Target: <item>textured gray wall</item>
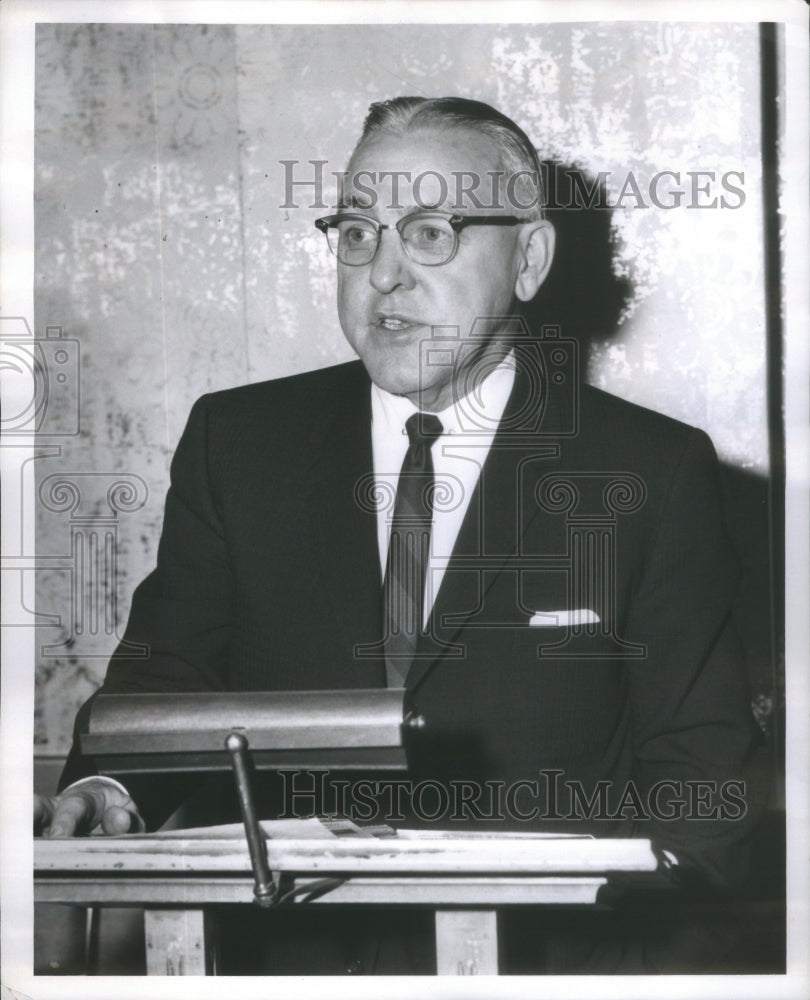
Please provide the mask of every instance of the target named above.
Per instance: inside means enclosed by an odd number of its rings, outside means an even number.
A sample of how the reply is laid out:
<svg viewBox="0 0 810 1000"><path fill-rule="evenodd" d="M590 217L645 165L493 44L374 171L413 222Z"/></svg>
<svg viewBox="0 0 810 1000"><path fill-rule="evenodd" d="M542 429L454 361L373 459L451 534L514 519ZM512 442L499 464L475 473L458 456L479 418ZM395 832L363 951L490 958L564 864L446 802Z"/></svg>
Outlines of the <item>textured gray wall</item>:
<svg viewBox="0 0 810 1000"><path fill-rule="evenodd" d="M54 566L39 573L37 607L60 620L40 630L36 741L40 753L61 753L67 748L74 711L99 682L127 614L132 589L154 562L171 455L193 400L204 391L329 365L352 357L336 323L333 263L311 224L319 209L283 209L282 159L327 159L329 169L342 170L369 102L398 94L461 94L492 102L520 122L545 156L607 176L613 201L630 170L644 187L658 170L744 171L745 204L735 210L639 207L631 196L611 216L614 276L631 284L618 324L596 329L589 346L592 383L708 429L726 463L762 475L769 465L765 415L765 337L757 26L753 25L557 24L553 25L212 27L129 25L39 25L37 33L36 238L36 331L56 325L81 348L81 433L63 440L60 455L35 462L43 496L37 512L37 553L54 557ZM572 296L593 294L587 271Z"/></svg>

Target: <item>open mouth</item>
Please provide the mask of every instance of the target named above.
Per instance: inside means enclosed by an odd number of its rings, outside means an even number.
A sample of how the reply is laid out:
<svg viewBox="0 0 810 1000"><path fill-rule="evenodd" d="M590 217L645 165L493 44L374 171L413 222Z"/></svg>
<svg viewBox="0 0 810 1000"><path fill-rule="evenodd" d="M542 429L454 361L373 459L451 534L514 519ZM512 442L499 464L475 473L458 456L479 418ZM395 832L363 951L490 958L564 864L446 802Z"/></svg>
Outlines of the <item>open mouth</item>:
<svg viewBox="0 0 810 1000"><path fill-rule="evenodd" d="M394 332L408 329L421 324L411 318L400 316L393 315L389 316L380 316L378 319L378 325L383 329Z"/></svg>

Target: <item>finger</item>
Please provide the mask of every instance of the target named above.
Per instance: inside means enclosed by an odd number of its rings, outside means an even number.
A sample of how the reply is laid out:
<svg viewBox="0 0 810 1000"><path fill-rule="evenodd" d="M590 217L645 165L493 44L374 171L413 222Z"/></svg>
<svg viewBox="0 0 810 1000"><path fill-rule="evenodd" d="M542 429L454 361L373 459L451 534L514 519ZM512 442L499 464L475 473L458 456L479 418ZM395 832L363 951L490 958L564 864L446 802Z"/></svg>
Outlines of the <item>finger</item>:
<svg viewBox="0 0 810 1000"><path fill-rule="evenodd" d="M48 831L48 837L54 839L74 836L79 830L86 829L92 825L93 814L95 810L91 799L78 795L68 795L57 802Z"/></svg>
<svg viewBox="0 0 810 1000"><path fill-rule="evenodd" d="M121 806L112 806L104 811L101 825L103 833L110 835L121 834L137 831L139 829L138 816Z"/></svg>
<svg viewBox="0 0 810 1000"><path fill-rule="evenodd" d="M54 811L52 799L35 793L34 798L33 821L35 834L41 833L42 829L48 826Z"/></svg>

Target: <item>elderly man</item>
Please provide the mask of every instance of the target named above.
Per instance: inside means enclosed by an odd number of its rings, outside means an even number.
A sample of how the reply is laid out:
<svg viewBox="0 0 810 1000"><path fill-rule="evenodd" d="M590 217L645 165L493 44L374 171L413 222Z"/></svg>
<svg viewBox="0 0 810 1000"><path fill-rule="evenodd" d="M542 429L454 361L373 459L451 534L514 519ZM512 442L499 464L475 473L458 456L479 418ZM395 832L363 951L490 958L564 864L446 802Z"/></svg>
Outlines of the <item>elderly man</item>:
<svg viewBox="0 0 810 1000"><path fill-rule="evenodd" d="M157 568L135 592L126 640L150 647L145 660L114 655L102 690L107 692L341 689L404 685L425 723L408 748L410 778L428 782L454 811L445 819L510 829L575 829L602 835L650 836L673 879L725 890L743 879L753 803L745 769L754 741L741 659L729 619L736 571L721 522L714 451L704 433L577 383L564 340L525 329L520 307L534 298L553 262L554 232L541 210L540 167L531 142L513 122L485 104L461 99L400 98L373 105L348 167L337 213L317 221L337 259L340 325L361 362L206 396L195 405L174 459ZM98 777L74 747L57 797L38 802L37 822L48 836L124 831L158 823L185 794L179 781L115 783ZM547 970L575 971L589 962L578 931L579 950L545 954ZM290 787L270 781L267 808L290 810ZM400 971L421 967L413 955L392 965ZM406 819L426 820L410 802ZM278 963L271 971L308 971Z"/></svg>

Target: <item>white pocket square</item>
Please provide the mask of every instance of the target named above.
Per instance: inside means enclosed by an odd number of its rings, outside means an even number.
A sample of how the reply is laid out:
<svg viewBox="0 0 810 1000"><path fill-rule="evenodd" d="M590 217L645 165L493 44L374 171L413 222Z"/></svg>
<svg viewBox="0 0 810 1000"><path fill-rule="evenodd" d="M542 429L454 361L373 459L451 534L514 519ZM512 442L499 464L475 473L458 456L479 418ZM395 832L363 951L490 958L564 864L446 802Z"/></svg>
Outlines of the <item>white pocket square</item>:
<svg viewBox="0 0 810 1000"><path fill-rule="evenodd" d="M566 627L599 623L601 618L591 609L576 609L574 610L542 611L535 612L528 624L533 627Z"/></svg>

